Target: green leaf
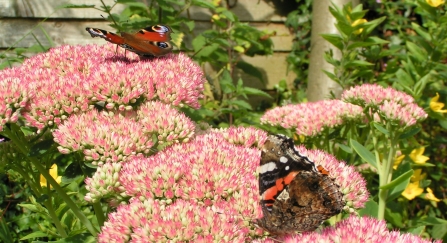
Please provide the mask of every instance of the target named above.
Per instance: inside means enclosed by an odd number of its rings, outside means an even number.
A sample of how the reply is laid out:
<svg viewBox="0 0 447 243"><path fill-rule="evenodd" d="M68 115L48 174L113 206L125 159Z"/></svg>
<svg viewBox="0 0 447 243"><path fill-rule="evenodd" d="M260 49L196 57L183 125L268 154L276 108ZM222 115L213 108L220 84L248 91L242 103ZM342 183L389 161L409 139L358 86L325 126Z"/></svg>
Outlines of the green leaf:
<svg viewBox="0 0 447 243"><path fill-rule="evenodd" d="M34 238L44 237L48 237L48 234L40 231L36 231L38 232L34 232L25 236L20 239L22 241Z"/></svg>
<svg viewBox="0 0 447 243"><path fill-rule="evenodd" d="M447 224L447 220L441 219L442 218L432 217L428 217L418 220L418 222L423 223L425 225L430 225L443 224Z"/></svg>
<svg viewBox="0 0 447 243"><path fill-rule="evenodd" d="M437 225L433 225L432 234L431 236L435 239L443 239L447 234L447 224L435 224Z"/></svg>
<svg viewBox="0 0 447 243"><path fill-rule="evenodd" d="M353 152L352 148L348 146L344 145L346 144L337 143L337 146L344 151L350 154L354 153Z"/></svg>
<svg viewBox="0 0 447 243"><path fill-rule="evenodd" d="M345 67L350 68L354 68L363 67L371 66L375 65L371 63L366 61L360 60L352 60L354 61L350 61L345 64Z"/></svg>
<svg viewBox="0 0 447 243"><path fill-rule="evenodd" d="M359 211L359 215L362 216L366 216L377 217L378 213L378 204L374 201L371 198L367 203L366 201L365 207Z"/></svg>
<svg viewBox="0 0 447 243"><path fill-rule="evenodd" d="M234 105L240 108L244 108L248 110L252 110L252 109L251 105L247 102L242 100L229 100L226 102L230 105Z"/></svg>
<svg viewBox="0 0 447 243"><path fill-rule="evenodd" d="M240 68L244 73L248 74L257 78L262 82L264 83L263 77L261 72L260 72L258 68L257 68L251 64L247 62L241 61L236 64L236 67Z"/></svg>
<svg viewBox="0 0 447 243"><path fill-rule="evenodd" d="M413 128L405 132L399 136L399 139L403 139L401 140L407 139L414 136L415 135L421 131L422 130L418 127L414 127L416 128Z"/></svg>
<svg viewBox="0 0 447 243"><path fill-rule="evenodd" d="M233 83L233 80L229 72L225 69L222 73L221 75L221 79L219 81L221 86L222 92L227 94L230 93L234 92L236 89L236 88Z"/></svg>
<svg viewBox="0 0 447 243"><path fill-rule="evenodd" d="M426 61L428 56L426 52L417 45L412 42L408 41L406 41L406 45L411 55L411 57L416 58L416 59L418 62L422 62Z"/></svg>
<svg viewBox="0 0 447 243"><path fill-rule="evenodd" d="M329 78L337 82L338 80L337 76L334 74L328 71L324 70L322 70Z"/></svg>
<svg viewBox="0 0 447 243"><path fill-rule="evenodd" d="M436 77L436 71L432 70L427 74L425 75L415 84L414 88L414 92L416 97L420 97L426 86L429 82L432 77Z"/></svg>
<svg viewBox="0 0 447 243"><path fill-rule="evenodd" d="M37 143L33 146L32 146L28 155L28 156L33 157L46 153L51 147L54 143L53 139L48 139Z"/></svg>
<svg viewBox="0 0 447 243"><path fill-rule="evenodd" d="M427 32L419 25L414 22L411 22L411 25L415 31L417 33L421 36L427 41L432 42L432 40L431 35Z"/></svg>
<svg viewBox="0 0 447 243"><path fill-rule="evenodd" d="M235 16L233 12L226 10L224 12L223 10L221 14L231 21L231 22L235 22L237 17Z"/></svg>
<svg viewBox="0 0 447 243"><path fill-rule="evenodd" d="M397 178L393 180L389 183L378 188L386 190L393 188L394 188L402 184L404 184L406 189L406 187L410 179L414 172L413 170L410 170L405 173L401 175Z"/></svg>
<svg viewBox="0 0 447 243"><path fill-rule="evenodd" d="M193 48L195 52L199 51L202 47L206 45L207 42L205 36L201 35L198 35L197 37L193 39L192 44Z"/></svg>
<svg viewBox="0 0 447 243"><path fill-rule="evenodd" d="M377 168L376 159L374 155L362 145L355 140L351 139L350 138L350 142L352 147L362 159L369 163L369 164L375 168Z"/></svg>
<svg viewBox="0 0 447 243"><path fill-rule="evenodd" d="M373 122L374 127L382 133L387 136L389 136L389 131L381 125L379 123L375 122Z"/></svg>
<svg viewBox="0 0 447 243"><path fill-rule="evenodd" d="M192 1L192 5L193 5L201 7L207 8L212 10L216 8L215 7L210 1L204 0L194 0Z"/></svg>
<svg viewBox="0 0 447 243"><path fill-rule="evenodd" d="M357 49L355 48L367 47L375 45L383 45L389 43L389 41L384 40L377 37L368 37L365 41L361 42L353 42L353 43L348 45L347 49L350 50Z"/></svg>
<svg viewBox="0 0 447 243"><path fill-rule="evenodd" d="M412 78L405 70L401 69L399 69L396 73L397 78L400 84L401 84L405 86L409 86L409 87L413 86L415 82Z"/></svg>
<svg viewBox="0 0 447 243"><path fill-rule="evenodd" d="M361 25L364 26L364 30L363 34L366 35L370 34L377 26L383 22L386 18L384 15L383 17L369 21Z"/></svg>
<svg viewBox="0 0 447 243"><path fill-rule="evenodd" d="M398 185L389 190L388 194L387 201L391 201L400 196L404 190L405 190L409 183L411 178L411 174L408 179L403 181ZM401 177L410 172L415 173L413 171L410 163L402 163L393 174L393 178L400 179L398 178L405 179Z"/></svg>
<svg viewBox="0 0 447 243"><path fill-rule="evenodd" d="M29 210L33 212L40 212L39 210L35 205L31 204L18 204L19 206Z"/></svg>
<svg viewBox="0 0 447 243"><path fill-rule="evenodd" d="M244 87L243 90L244 93L248 95L257 95L268 98L272 98L269 94L259 89L248 87Z"/></svg>
<svg viewBox="0 0 447 243"><path fill-rule="evenodd" d="M336 49L342 50L343 48L343 39L340 35L336 34L322 34L321 36L327 41L336 47L338 48Z"/></svg>
<svg viewBox="0 0 447 243"><path fill-rule="evenodd" d="M425 229L427 227L423 226L419 226L419 227L407 229L409 230L406 232L414 234L415 235L421 235L421 234Z"/></svg>
<svg viewBox="0 0 447 243"><path fill-rule="evenodd" d="M193 21L183 21L181 22L187 26L189 31L192 31L193 30L195 26L195 22Z"/></svg>
<svg viewBox="0 0 447 243"><path fill-rule="evenodd" d="M213 44L204 47L197 52L196 57L208 57L215 53L219 48L219 44L215 43L211 43Z"/></svg>

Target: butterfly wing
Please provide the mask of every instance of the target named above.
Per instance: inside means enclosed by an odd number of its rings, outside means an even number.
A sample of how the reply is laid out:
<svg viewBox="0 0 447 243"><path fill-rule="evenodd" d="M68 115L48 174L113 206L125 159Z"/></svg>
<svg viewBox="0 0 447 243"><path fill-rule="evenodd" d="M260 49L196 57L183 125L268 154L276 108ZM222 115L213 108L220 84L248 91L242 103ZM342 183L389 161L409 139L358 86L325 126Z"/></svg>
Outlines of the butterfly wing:
<svg viewBox="0 0 447 243"><path fill-rule="evenodd" d="M125 40L125 44L120 45L124 48L130 51L137 53L138 55L149 56L161 56L170 53L172 50L172 46L169 42L155 41L146 39L134 34L122 33L122 36Z"/></svg>
<svg viewBox="0 0 447 243"><path fill-rule="evenodd" d="M125 43L125 39L123 37L111 32L104 30L96 28L92 28L88 27L85 29L90 33L91 37L98 37L102 38L111 43L121 45Z"/></svg>
<svg viewBox="0 0 447 243"><path fill-rule="evenodd" d="M107 41L120 46L139 55L144 56L161 56L170 53L172 50L172 46L169 42L170 38L171 40L170 34L172 31L170 27L162 25L153 25L140 30L134 34L123 32L122 31L121 36L105 30L94 28L87 27L86 29L92 37L99 37L104 39Z"/></svg>
<svg viewBox="0 0 447 243"><path fill-rule="evenodd" d="M140 30L134 34L135 38L137 39L150 41L161 42L167 42L171 40L170 34L172 31L170 27L162 25L153 25L155 26L150 26Z"/></svg>

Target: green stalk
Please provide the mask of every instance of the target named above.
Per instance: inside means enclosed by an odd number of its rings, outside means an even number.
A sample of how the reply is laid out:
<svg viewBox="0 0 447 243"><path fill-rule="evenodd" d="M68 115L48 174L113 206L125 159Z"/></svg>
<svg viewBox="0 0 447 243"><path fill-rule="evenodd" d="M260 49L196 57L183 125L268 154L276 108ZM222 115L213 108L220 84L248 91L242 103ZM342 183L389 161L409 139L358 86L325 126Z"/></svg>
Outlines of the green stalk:
<svg viewBox="0 0 447 243"><path fill-rule="evenodd" d="M93 236L96 236L98 231L91 223L88 219L82 212L79 208L73 201L65 192L62 187L58 184L45 168L44 168L40 162L33 157L28 157L29 151L28 146L26 146L24 142L16 136L16 133L21 132L19 127L15 124L11 124L11 129L10 131L6 125L3 131L19 150L34 166L46 179L55 190L58 194L65 202L82 223Z"/></svg>

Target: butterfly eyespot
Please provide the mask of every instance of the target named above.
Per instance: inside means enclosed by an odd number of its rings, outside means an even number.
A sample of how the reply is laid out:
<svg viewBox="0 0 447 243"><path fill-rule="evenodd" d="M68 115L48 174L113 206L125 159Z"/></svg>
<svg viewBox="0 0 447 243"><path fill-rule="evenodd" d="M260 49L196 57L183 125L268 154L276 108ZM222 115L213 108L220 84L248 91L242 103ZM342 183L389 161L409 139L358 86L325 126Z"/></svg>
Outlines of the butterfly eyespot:
<svg viewBox="0 0 447 243"><path fill-rule="evenodd" d="M159 33L165 32L169 32L170 30L170 28L166 26L160 25L154 25L156 26L152 26L151 29L152 31L157 32L161 32Z"/></svg>
<svg viewBox="0 0 447 243"><path fill-rule="evenodd" d="M164 49L169 47L169 44L165 42L159 42L158 41L157 46Z"/></svg>

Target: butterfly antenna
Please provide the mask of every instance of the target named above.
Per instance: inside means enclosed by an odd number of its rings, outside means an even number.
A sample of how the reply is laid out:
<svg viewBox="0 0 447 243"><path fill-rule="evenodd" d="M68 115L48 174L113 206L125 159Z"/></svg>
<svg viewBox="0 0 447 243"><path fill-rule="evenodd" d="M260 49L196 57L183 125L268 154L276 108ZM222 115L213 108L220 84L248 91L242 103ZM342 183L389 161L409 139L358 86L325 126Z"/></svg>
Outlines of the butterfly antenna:
<svg viewBox="0 0 447 243"><path fill-rule="evenodd" d="M162 10L160 6L159 7L159 11L158 9L159 13L159 16L158 14L159 20L158 18L158 23L162 23Z"/></svg>

